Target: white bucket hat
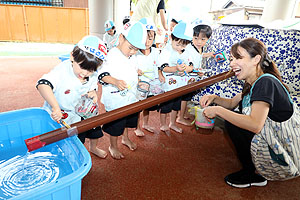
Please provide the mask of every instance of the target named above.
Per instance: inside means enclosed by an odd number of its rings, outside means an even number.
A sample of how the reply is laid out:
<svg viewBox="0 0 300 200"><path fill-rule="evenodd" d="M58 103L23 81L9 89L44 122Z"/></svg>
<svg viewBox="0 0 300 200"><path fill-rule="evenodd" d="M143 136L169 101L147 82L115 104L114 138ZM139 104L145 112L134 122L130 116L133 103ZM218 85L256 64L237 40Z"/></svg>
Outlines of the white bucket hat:
<svg viewBox="0 0 300 200"><path fill-rule="evenodd" d="M89 35L84 37L78 42L77 46L82 50L93 55L98 58L102 60L105 60L107 55L107 49L105 44L101 39L96 36Z"/></svg>
<svg viewBox="0 0 300 200"><path fill-rule="evenodd" d="M152 19L150 18L143 18L138 21L145 25L146 30L149 30L156 31L157 29Z"/></svg>
<svg viewBox="0 0 300 200"><path fill-rule="evenodd" d="M185 22L182 21L178 23L174 28L172 34L176 37L180 39L191 40L192 40L193 34L193 29L190 24L185 23Z"/></svg>
<svg viewBox="0 0 300 200"><path fill-rule="evenodd" d="M145 42L146 44L147 32L145 26L141 22L137 22L133 23L131 22L129 22L125 24L122 33L129 43L135 47L141 49L146 49Z"/></svg>

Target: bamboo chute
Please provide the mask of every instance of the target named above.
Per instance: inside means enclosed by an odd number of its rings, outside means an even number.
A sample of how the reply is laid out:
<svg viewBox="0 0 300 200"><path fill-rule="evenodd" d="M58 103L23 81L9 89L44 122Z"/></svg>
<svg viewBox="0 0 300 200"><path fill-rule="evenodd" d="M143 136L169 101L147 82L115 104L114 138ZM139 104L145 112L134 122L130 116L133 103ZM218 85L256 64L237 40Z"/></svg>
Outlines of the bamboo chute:
<svg viewBox="0 0 300 200"><path fill-rule="evenodd" d="M76 131L76 135L89 130L96 127L116 120L143 110L159 104L181 96L190 93L199 89L213 84L231 77L235 74L232 72L224 72L219 74L199 81L176 89L156 96L151 97L141 101L119 108L109 112L104 113L94 117L72 124L71 136ZM61 128L30 138L25 140L28 150L31 151L66 138L70 136L70 129Z"/></svg>

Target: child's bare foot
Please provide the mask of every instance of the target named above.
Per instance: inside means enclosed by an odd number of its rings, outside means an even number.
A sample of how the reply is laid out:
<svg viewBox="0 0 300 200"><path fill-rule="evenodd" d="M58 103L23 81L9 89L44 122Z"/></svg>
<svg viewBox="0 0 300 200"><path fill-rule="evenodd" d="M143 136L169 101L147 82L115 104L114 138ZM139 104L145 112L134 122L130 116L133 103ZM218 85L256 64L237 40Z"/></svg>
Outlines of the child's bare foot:
<svg viewBox="0 0 300 200"><path fill-rule="evenodd" d="M155 131L154 128L148 125L143 125L143 128L148 131L152 133L156 132Z"/></svg>
<svg viewBox="0 0 300 200"><path fill-rule="evenodd" d="M114 159L120 159L124 158L124 156L118 149L112 148L110 145L109 150L109 151L111 155Z"/></svg>
<svg viewBox="0 0 300 200"><path fill-rule="evenodd" d="M174 130L175 132L182 133L182 129L180 128L175 125L170 125L170 127L169 125L170 129Z"/></svg>
<svg viewBox="0 0 300 200"><path fill-rule="evenodd" d="M136 135L137 136L141 137L145 135L143 131L139 129L137 129L134 131Z"/></svg>
<svg viewBox="0 0 300 200"><path fill-rule="evenodd" d="M185 119L177 118L176 122L182 124L182 125L191 126L192 125L190 121L189 123L189 121Z"/></svg>
<svg viewBox="0 0 300 200"><path fill-rule="evenodd" d="M189 120L194 120L194 116L190 114L188 114L184 116L184 119Z"/></svg>
<svg viewBox="0 0 300 200"><path fill-rule="evenodd" d="M164 125L165 126L161 126L160 129L160 130L164 132L169 136L170 136L170 130L168 126Z"/></svg>
<svg viewBox="0 0 300 200"><path fill-rule="evenodd" d="M129 149L133 151L134 150L137 148L137 145L131 141L132 140L122 138L122 144L126 145Z"/></svg>
<svg viewBox="0 0 300 200"><path fill-rule="evenodd" d="M90 149L90 152L96 155L101 158L106 158L107 154L107 152L101 149L97 148L93 149Z"/></svg>

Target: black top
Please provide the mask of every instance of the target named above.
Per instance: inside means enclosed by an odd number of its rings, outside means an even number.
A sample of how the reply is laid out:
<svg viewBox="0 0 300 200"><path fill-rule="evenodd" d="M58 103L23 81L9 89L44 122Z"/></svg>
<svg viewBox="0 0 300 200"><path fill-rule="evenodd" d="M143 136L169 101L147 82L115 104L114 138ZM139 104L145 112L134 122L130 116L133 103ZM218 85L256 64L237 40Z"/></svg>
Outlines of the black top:
<svg viewBox="0 0 300 200"><path fill-rule="evenodd" d="M254 101L262 101L266 102L270 105L270 109L268 115L268 117L274 121L278 122L282 122L287 120L292 116L293 112L293 106L289 100L288 96L282 85L280 84L278 80L277 80L272 77L266 76L267 77L263 77L256 82L252 91L252 95L250 100L251 104Z"/></svg>
<svg viewBox="0 0 300 200"><path fill-rule="evenodd" d="M160 0L160 1L157 8L157 13L159 13L159 10L163 9L164 11L165 9L165 4L164 0Z"/></svg>

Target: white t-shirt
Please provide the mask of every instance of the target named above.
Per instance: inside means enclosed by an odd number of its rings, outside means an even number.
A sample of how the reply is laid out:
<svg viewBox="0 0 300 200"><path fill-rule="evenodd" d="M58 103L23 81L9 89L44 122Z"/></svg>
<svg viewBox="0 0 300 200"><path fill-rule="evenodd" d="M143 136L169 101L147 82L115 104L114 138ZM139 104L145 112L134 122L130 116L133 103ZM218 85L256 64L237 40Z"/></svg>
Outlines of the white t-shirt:
<svg viewBox="0 0 300 200"><path fill-rule="evenodd" d="M107 72L113 77L117 79L125 81L129 87L127 92L123 91L119 91L118 88L110 84L102 86L102 94L101 101L104 105L106 111L110 111L130 104L138 101L137 96L137 85L138 83L137 64L135 56L128 58L117 48L112 48L110 52L108 53L107 58L107 62L103 64L102 68L98 71L99 75L102 73Z"/></svg>
<svg viewBox="0 0 300 200"><path fill-rule="evenodd" d="M119 35L120 34L116 33L112 36L110 35L106 32L103 36L103 40L106 45L107 45L107 49L108 51L112 49L112 48L116 46Z"/></svg>
<svg viewBox="0 0 300 200"><path fill-rule="evenodd" d="M53 87L53 92L57 101L58 101L61 110L62 110L68 114L68 117L64 121L69 124L77 122L81 120L81 117L75 113L75 107L79 101L82 95L87 94L87 92L91 91L98 88L97 83L97 72L93 73L89 78L87 82L83 83L78 79L74 73L73 69L72 64L69 59L59 64L48 73L43 75L40 79L45 79L49 81ZM52 109L50 105L45 101L43 108L50 114L52 113Z"/></svg>
<svg viewBox="0 0 300 200"><path fill-rule="evenodd" d="M190 43L186 46L185 51L187 51L189 54L192 60L194 67L194 69L197 69L202 68L202 54L200 54L198 50L197 50L195 46Z"/></svg>
<svg viewBox="0 0 300 200"><path fill-rule="evenodd" d="M158 70L159 54L160 54L159 50L153 47L151 47L151 52L148 56L144 55L141 51L139 51L135 54L137 62L138 69L142 70L144 73L145 74L139 77L140 80L150 82L150 81L155 79L158 78Z"/></svg>
<svg viewBox="0 0 300 200"><path fill-rule="evenodd" d="M179 59L181 59L184 64L189 65L191 61L192 63L189 53L186 51L180 54L172 48L171 43L166 45L166 46L162 51L159 58L159 66L161 66L166 63L171 67L172 67L176 66ZM165 91L169 91L180 87L186 85L188 80L186 75L182 76L175 75L177 74L175 73L169 73L163 72L164 77L165 75L165 80L164 87Z"/></svg>

